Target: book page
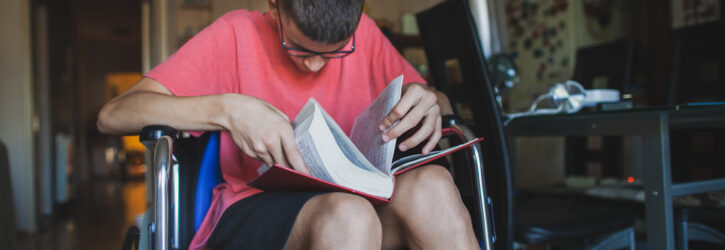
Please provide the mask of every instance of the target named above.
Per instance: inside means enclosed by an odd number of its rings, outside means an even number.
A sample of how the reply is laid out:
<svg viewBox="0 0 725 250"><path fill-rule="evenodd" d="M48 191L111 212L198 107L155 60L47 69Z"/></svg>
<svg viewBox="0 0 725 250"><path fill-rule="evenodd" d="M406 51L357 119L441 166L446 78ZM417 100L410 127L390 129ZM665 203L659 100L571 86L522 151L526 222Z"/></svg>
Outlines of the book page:
<svg viewBox="0 0 725 250"><path fill-rule="evenodd" d="M333 182L333 179L324 167L324 163L313 140L311 131L314 118L315 108L315 100L311 98L298 114L292 124L295 136L295 141L305 164L310 172L311 175L329 182ZM257 170L260 175L270 169L271 167L263 163Z"/></svg>
<svg viewBox="0 0 725 250"><path fill-rule="evenodd" d="M295 138L300 152L303 156L305 163L310 170L312 175L323 179L330 174L325 168L325 160L320 157L335 157L330 155L320 155L320 148L314 145L314 139L321 140L321 133L330 133L334 140L325 141L322 145L327 146L335 145L350 162L360 168L369 171L378 171L358 150L331 116L319 105L314 98L311 97L292 123L295 133ZM329 130L329 132L319 131L320 130ZM312 125L317 122L317 126Z"/></svg>
<svg viewBox="0 0 725 250"><path fill-rule="evenodd" d="M311 125L312 119L309 119L301 124L300 129L295 129L295 139L298 146L298 149L302 157L305 164L310 172L311 175L324 180L332 182L334 181L324 166L324 162L320 155L309 130L309 125Z"/></svg>
<svg viewBox="0 0 725 250"><path fill-rule="evenodd" d="M418 164L427 160L451 153L451 152L456 151L468 146L477 141L481 138L474 138L465 143L461 144L441 150L433 151L426 155L420 154L416 154L407 156L399 159L392 163L392 168L391 172L396 173L404 170L410 167L418 165Z"/></svg>
<svg viewBox="0 0 725 250"><path fill-rule="evenodd" d="M391 175L391 164L395 148L396 139L391 140L386 143L381 139L384 131L380 131L379 126L382 121L398 102L401 98L403 75L400 75L389 84L373 102L370 106L357 117L353 125L350 138L365 157L371 164L387 175Z"/></svg>
<svg viewBox="0 0 725 250"><path fill-rule="evenodd" d="M339 126L314 99L310 99L293 123L297 145L312 176L356 190L376 196L388 198L393 194L393 180L391 176L385 174L370 164L364 156L357 149Z"/></svg>
<svg viewBox="0 0 725 250"><path fill-rule="evenodd" d="M353 142L347 136L344 132L334 120L324 109L320 108L320 112L331 132L337 145L347 158L356 166L362 169L373 172L381 172L376 168L374 167L359 150Z"/></svg>

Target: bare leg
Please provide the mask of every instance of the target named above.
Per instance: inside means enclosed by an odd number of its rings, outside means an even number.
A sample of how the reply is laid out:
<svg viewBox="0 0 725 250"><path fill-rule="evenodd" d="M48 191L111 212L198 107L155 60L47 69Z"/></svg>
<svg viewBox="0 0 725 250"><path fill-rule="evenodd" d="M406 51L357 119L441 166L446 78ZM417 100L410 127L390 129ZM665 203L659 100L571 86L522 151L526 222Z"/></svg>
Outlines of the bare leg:
<svg viewBox="0 0 725 250"><path fill-rule="evenodd" d="M383 234L382 244L384 249L389 249L407 247L411 249L479 249L473 229L470 217L461 199L458 191L449 172L444 168L438 165L430 165L419 168L398 176L396 192L394 199L389 205L376 208L382 222Z"/></svg>
<svg viewBox="0 0 725 250"><path fill-rule="evenodd" d="M284 249L380 249L381 245L382 230L380 222L375 210L368 201L358 196L344 193L329 193L316 196L307 201L298 215Z"/></svg>

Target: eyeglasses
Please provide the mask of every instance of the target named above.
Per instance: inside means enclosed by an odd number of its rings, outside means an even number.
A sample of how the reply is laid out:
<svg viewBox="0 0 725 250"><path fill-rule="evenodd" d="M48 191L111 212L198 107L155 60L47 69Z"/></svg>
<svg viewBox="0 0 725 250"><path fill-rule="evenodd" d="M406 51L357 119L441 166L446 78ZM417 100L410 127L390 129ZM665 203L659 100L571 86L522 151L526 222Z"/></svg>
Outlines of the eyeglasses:
<svg viewBox="0 0 725 250"><path fill-rule="evenodd" d="M290 56L301 57L305 57L320 56L326 59L341 58L351 54L355 51L355 34L353 33L352 41L352 45L350 50L340 50L329 52L319 52L313 51L303 48L296 48L288 47L286 42L284 36L282 21L280 11L281 13L279 6L277 9L278 19L280 27L281 42L282 46Z"/></svg>

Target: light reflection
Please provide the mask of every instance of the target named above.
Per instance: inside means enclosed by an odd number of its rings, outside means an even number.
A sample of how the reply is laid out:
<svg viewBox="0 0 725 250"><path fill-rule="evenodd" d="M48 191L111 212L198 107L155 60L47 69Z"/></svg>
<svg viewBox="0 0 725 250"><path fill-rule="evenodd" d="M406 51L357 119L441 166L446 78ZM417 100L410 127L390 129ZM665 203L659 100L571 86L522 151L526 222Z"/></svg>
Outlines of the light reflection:
<svg viewBox="0 0 725 250"><path fill-rule="evenodd" d="M141 181L130 181L122 184L123 190L123 203L125 207L125 223L129 226L135 223L137 217L142 216L145 212L147 208L146 201L146 187L145 182Z"/></svg>

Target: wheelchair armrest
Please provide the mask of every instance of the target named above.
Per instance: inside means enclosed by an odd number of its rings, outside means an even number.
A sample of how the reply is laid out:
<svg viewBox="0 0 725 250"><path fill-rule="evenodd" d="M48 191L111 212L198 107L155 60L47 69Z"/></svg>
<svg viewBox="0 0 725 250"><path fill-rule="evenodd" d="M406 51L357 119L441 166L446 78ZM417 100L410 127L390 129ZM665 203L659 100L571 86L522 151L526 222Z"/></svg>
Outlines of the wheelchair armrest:
<svg viewBox="0 0 725 250"><path fill-rule="evenodd" d="M486 192L484 171L483 164L483 156L479 142L475 143L471 147L469 156L472 164L469 170L475 186L476 199L477 207L479 207L480 227L481 236L480 240L482 249L492 249L496 239L495 230L495 226L493 218L493 206L492 201L488 196ZM442 115L442 128L452 128L460 132L454 133L459 136L464 142L476 138L475 134L464 124L462 119L456 115Z"/></svg>
<svg viewBox="0 0 725 250"><path fill-rule="evenodd" d="M466 141L476 138L475 134L473 133L471 129L466 126L463 121L459 116L455 115L443 115L442 118L442 127L445 128L453 128L458 130L462 132L463 140Z"/></svg>
<svg viewBox="0 0 725 250"><path fill-rule="evenodd" d="M141 142L149 149L153 152L153 161L150 169L152 175L150 187L154 188L153 195L152 214L153 218L148 227L150 249L162 250L178 248L179 222L179 166L174 155L174 144L178 138L179 132L171 127L160 125L151 125L143 128L140 137Z"/></svg>
<svg viewBox="0 0 725 250"><path fill-rule="evenodd" d="M150 150L154 150L156 143L160 138L164 136L168 136L174 140L178 138L179 131L169 126L161 125L150 125L142 128L140 135L139 133L140 141Z"/></svg>

